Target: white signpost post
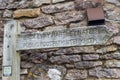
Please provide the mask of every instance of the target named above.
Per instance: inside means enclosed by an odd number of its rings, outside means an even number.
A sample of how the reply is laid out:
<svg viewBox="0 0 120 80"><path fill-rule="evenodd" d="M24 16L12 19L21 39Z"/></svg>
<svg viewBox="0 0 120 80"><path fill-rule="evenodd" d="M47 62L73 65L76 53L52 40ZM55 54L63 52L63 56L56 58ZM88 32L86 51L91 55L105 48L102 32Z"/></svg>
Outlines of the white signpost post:
<svg viewBox="0 0 120 80"><path fill-rule="evenodd" d="M2 80L20 80L20 55L19 51L23 50L34 49L50 48L61 47L81 46L90 45L100 45L104 44L110 39L113 34L113 33L109 31L106 27L102 25L103 26L91 27L79 27L67 29L63 29L47 31L30 33L21 33L21 28L19 22L15 21L10 21L5 25L4 32L4 38L3 55L3 75Z"/></svg>

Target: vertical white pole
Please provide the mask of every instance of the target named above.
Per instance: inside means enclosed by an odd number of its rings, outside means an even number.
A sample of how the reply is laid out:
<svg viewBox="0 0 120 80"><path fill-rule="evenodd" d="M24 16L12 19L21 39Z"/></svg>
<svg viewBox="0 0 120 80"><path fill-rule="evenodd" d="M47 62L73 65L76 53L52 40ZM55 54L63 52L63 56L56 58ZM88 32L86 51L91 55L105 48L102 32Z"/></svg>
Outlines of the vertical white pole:
<svg viewBox="0 0 120 80"><path fill-rule="evenodd" d="M13 20L14 21L9 21L6 25L5 23L4 30L4 38L3 53L3 70L2 68L3 72L2 80L20 80L20 53L16 52L16 44L17 36L19 29L18 31L19 27L20 27L18 22Z"/></svg>

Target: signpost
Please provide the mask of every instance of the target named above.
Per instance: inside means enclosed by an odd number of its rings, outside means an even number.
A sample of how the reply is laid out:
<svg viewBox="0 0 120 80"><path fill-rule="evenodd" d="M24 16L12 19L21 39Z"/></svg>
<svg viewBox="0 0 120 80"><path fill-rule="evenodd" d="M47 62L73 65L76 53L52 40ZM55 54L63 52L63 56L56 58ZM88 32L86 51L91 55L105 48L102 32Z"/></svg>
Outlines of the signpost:
<svg viewBox="0 0 120 80"><path fill-rule="evenodd" d="M46 31L35 33L27 33L29 34L24 33L19 35L17 41L17 48L15 49L19 50L36 49L46 48L63 47L77 46L92 45L96 45L105 44L107 41L112 35L112 33L108 31L108 29L104 26L101 26L97 27L80 27L67 29L63 29L51 31Z"/></svg>
<svg viewBox="0 0 120 80"><path fill-rule="evenodd" d="M19 23L16 21L10 21L5 25L4 34L4 40L3 57L3 75L2 80L20 80L20 53L17 51L32 49L52 48L59 47L66 47L77 46L94 45L100 45L104 44L110 39L113 34L113 33L108 30L107 27L102 25L103 26L91 27L80 27L64 29L55 30L39 32L27 33L21 33L20 34L21 30Z"/></svg>

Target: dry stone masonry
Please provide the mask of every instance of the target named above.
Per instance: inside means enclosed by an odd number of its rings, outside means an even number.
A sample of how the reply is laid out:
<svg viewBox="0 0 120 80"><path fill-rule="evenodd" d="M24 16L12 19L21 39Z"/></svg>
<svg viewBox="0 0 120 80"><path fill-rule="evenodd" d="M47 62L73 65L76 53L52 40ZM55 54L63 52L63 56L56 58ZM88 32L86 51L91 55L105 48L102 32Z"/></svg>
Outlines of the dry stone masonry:
<svg viewBox="0 0 120 80"><path fill-rule="evenodd" d="M120 80L120 30L119 32L120 26L120 0L103 0L104 2L102 2L103 7L105 15L105 26L106 24L108 30L113 32L113 36L107 42L107 43L100 45L81 46L61 48L42 49L30 50L23 50L21 53L21 79L19 80ZM0 0L0 80L2 80L2 67L3 37L4 24L5 24L10 20L18 20L21 24L21 25L24 30L22 33L40 32L59 29L63 29L79 27L89 27L91 26L87 26L87 23L86 8L95 7L96 7L95 2L92 3L88 2L92 0ZM98 0L98 1L102 1L102 0ZM100 26L95 26L98 27Z"/></svg>

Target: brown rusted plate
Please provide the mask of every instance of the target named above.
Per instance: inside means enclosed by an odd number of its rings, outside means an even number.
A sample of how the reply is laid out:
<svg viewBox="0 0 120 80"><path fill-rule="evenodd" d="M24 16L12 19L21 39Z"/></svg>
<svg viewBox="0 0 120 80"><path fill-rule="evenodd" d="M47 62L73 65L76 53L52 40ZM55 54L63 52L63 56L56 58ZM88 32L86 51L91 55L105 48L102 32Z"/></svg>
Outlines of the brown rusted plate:
<svg viewBox="0 0 120 80"><path fill-rule="evenodd" d="M106 23L105 22L104 12L102 7L99 7L95 8L88 8L87 11L87 15L88 25L98 25Z"/></svg>

